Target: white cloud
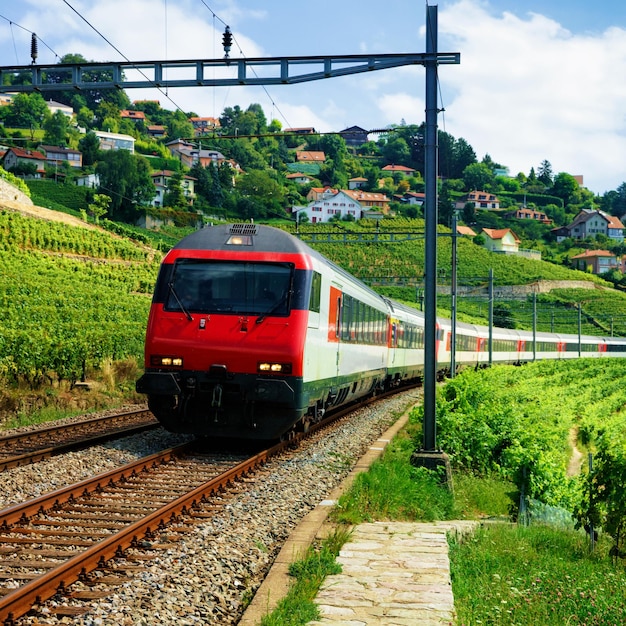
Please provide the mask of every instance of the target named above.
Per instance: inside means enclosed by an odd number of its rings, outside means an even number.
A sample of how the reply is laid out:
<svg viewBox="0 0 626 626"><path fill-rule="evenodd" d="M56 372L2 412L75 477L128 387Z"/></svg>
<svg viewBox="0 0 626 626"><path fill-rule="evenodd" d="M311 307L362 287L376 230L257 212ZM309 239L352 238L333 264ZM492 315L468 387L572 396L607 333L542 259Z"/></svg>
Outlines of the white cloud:
<svg viewBox="0 0 626 626"><path fill-rule="evenodd" d="M464 137L475 149L480 159L487 152L497 161L509 166L512 174L538 166L544 158L551 162L554 171L583 175L587 187L598 193L615 188L626 179L626 118L626 87L622 78L626 75L626 31L614 27L598 35L573 35L555 22L535 13L524 20L507 13L496 16L489 14L485 8L470 0L462 0L441 13L439 21L440 32L461 56L461 66L447 66L438 72L445 92L451 86L455 94L450 102L445 102L447 130L456 137Z"/></svg>

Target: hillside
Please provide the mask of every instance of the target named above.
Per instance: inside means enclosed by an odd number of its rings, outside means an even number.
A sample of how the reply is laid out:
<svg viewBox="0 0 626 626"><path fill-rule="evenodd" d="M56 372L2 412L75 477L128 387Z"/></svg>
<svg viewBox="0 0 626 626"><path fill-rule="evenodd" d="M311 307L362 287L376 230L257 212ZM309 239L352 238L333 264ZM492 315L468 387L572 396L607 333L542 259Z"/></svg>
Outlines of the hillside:
<svg viewBox="0 0 626 626"><path fill-rule="evenodd" d="M152 290L160 257L155 251L61 213L22 203L18 204L4 200L0 205L0 316L3 322L0 332L0 378L4 382L0 396L0 420L44 406L91 408L134 399L134 382L142 362L143 343ZM88 379L96 382L93 393L76 392L76 382Z"/></svg>

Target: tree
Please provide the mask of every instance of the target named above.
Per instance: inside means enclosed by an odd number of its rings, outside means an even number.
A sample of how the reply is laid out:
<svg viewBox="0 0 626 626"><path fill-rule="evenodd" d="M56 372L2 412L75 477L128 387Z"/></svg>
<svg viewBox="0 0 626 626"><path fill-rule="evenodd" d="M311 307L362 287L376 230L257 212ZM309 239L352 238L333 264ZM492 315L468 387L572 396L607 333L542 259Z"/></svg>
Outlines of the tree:
<svg viewBox="0 0 626 626"><path fill-rule="evenodd" d="M572 175L562 172L555 177L551 192L554 195L562 199L565 205L580 203L582 197L578 182Z"/></svg>
<svg viewBox="0 0 626 626"><path fill-rule="evenodd" d="M284 213L282 205L284 194L284 188L275 180L271 176L268 172L259 170L252 170L238 178L237 186L236 188L240 199L245 199L251 203L254 208L255 215L244 215L241 217L263 217L269 215L276 215ZM238 201L238 206L245 207L247 213L250 209L250 204L246 203L240 204Z"/></svg>
<svg viewBox="0 0 626 626"><path fill-rule="evenodd" d="M139 206L149 202L154 198L156 190L152 180L150 166L146 158L140 155L134 155L126 150L113 150L103 152L96 168L100 181L100 193L104 193L111 198L111 219L119 219L127 221L134 221Z"/></svg>
<svg viewBox="0 0 626 626"><path fill-rule="evenodd" d="M9 113L5 121L8 126L30 129L31 136L31 140L34 140L34 133L36 129L40 128L45 118L49 111L45 101L42 96L38 93L27 94L23 93L17 93L9 106Z"/></svg>
<svg viewBox="0 0 626 626"><path fill-rule="evenodd" d="M79 142L79 149L81 150L83 157L83 165L88 166L93 164L97 161L100 150L100 140L94 132L88 132Z"/></svg>
<svg viewBox="0 0 626 626"><path fill-rule="evenodd" d="M475 163L467 166L463 172L463 180L468 191L475 190L485 190L491 187L494 181L494 175L491 169L484 163Z"/></svg>
<svg viewBox="0 0 626 626"><path fill-rule="evenodd" d="M453 151L453 165L450 174L450 178L461 178L466 167L477 162L476 153L468 142L464 138L460 138L455 141Z"/></svg>
<svg viewBox="0 0 626 626"><path fill-rule="evenodd" d="M387 142L381 149L382 156L388 164L407 165L410 161L411 152L407 143L406 140L400 137L395 137Z"/></svg>
<svg viewBox="0 0 626 626"><path fill-rule="evenodd" d="M552 176L553 178L552 166L548 160L543 160L541 164L538 169L538 173L537 177L539 181L543 183L545 187L549 187L553 184Z"/></svg>
<svg viewBox="0 0 626 626"><path fill-rule="evenodd" d="M82 54L70 53L63 56L58 64L58 70L49 70L46 75L46 83L51 84L59 84L59 91L46 91L47 97L53 100L74 106L74 111L78 110L72 102L76 92L71 88L64 89L63 84L71 81L71 73L69 68L63 68L63 65L74 64L83 64L90 63ZM124 90L120 89L95 89L81 90L82 104L95 112L102 102L108 102L114 105L117 110L126 109L130 106L130 100ZM85 82L94 83L111 82L113 78L112 70L93 70L88 72L83 72L82 78Z"/></svg>
<svg viewBox="0 0 626 626"><path fill-rule="evenodd" d="M181 171L174 171L167 182L167 189L164 195L163 203L165 207L177 208L187 208L188 204L182 187L183 175Z"/></svg>
<svg viewBox="0 0 626 626"><path fill-rule="evenodd" d="M44 132L44 143L55 146L65 146L67 143L68 135L70 131L70 125L68 117L62 111L57 111L52 115L47 117L43 124Z"/></svg>
<svg viewBox="0 0 626 626"><path fill-rule="evenodd" d="M190 138L194 136L194 131L193 126L186 115L178 109L170 118L166 124L168 136L174 138Z"/></svg>
<svg viewBox="0 0 626 626"><path fill-rule="evenodd" d="M106 214L111 203L111 198L104 194L95 194L94 197L93 202L88 205L88 211L94 218L95 223L98 224L99 222L99 218Z"/></svg>

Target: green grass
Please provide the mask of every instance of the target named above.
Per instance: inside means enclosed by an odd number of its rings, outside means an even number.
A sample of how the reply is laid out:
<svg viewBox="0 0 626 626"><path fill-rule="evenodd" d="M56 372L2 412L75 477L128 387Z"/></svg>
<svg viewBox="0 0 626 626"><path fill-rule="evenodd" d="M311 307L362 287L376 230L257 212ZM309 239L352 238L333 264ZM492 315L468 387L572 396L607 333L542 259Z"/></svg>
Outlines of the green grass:
<svg viewBox="0 0 626 626"><path fill-rule="evenodd" d="M314 602L317 593L326 576L341 573L341 567L336 561L336 557L344 543L349 539L349 531L340 527L318 546L314 545L309 548L303 558L291 564L289 569L289 573L295 581L286 597L281 600L274 611L262 619L261 626L298 626L319 618L319 611Z"/></svg>
<svg viewBox="0 0 626 626"><path fill-rule="evenodd" d="M482 474L468 467L453 472L453 494L444 486L438 474L411 465L410 459L421 433L420 412L413 410L406 426L389 444L378 461L365 473L359 474L350 489L341 497L330 518L340 530L360 522L385 520L420 521L451 519L483 519L484 525L472 535L454 541L451 546L451 573L459 626L493 625L598 625L626 623L626 571L622 562L614 565L610 556L611 538L601 532L595 551L591 553L586 533L573 529L573 521L565 509L557 509L561 517L541 515L542 505L536 504L537 514L530 526L519 526L510 522L510 514L518 507L519 488L500 471L486 471ZM620 419L619 409L623 404L622 394L613 394L606 386L622 379L615 371L623 366L621 360L611 362L612 376L608 377L601 361L548 362L525 368L493 368L472 374L468 386L480 403L496 395L497 389L508 404L519 399L533 417L524 427L530 438L535 432L538 446L541 434L549 425L552 429L572 411L593 437L592 423L599 427ZM303 625L314 618L308 610L323 579L319 575L317 552L313 551L294 570L299 575L289 595L294 617L287 622L273 613L263 625ZM347 533L335 539L329 553L338 553L337 543L349 539ZM566 430L551 443L557 450L568 435ZM468 423L459 427L465 431L476 431L479 426ZM445 427L440 423L439 444L445 440ZM532 393L541 395L543 405L534 403ZM539 518L555 520L552 526L537 522ZM467 414L481 413L475 408L467 408ZM456 390L464 377L457 377L455 385Z"/></svg>
<svg viewBox="0 0 626 626"><path fill-rule="evenodd" d="M588 541L584 533L560 530L541 525L526 527L496 524L480 529L471 536L452 543L450 549L452 584L459 626L490 625L506 626L538 624L544 626L583 625L620 625L626 622L626 575L623 566L613 567L599 555L607 552L600 546L594 555L589 553Z"/></svg>

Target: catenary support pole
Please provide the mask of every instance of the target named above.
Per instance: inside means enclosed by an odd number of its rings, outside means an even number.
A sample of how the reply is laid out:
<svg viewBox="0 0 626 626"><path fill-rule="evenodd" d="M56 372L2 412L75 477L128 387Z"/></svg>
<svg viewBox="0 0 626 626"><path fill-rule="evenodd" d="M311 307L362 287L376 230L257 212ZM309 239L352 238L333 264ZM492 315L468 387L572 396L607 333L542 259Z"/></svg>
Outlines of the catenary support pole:
<svg viewBox="0 0 626 626"><path fill-rule="evenodd" d="M437 227L438 217L437 172L438 148L437 125L437 39L438 35L437 14L437 6L427 6L426 25L426 54L431 59L425 62L426 79L425 84L425 237L425 341L424 386L423 451L436 451L436 378L437 374L436 351L436 315L437 307L436 288L437 266Z"/></svg>

